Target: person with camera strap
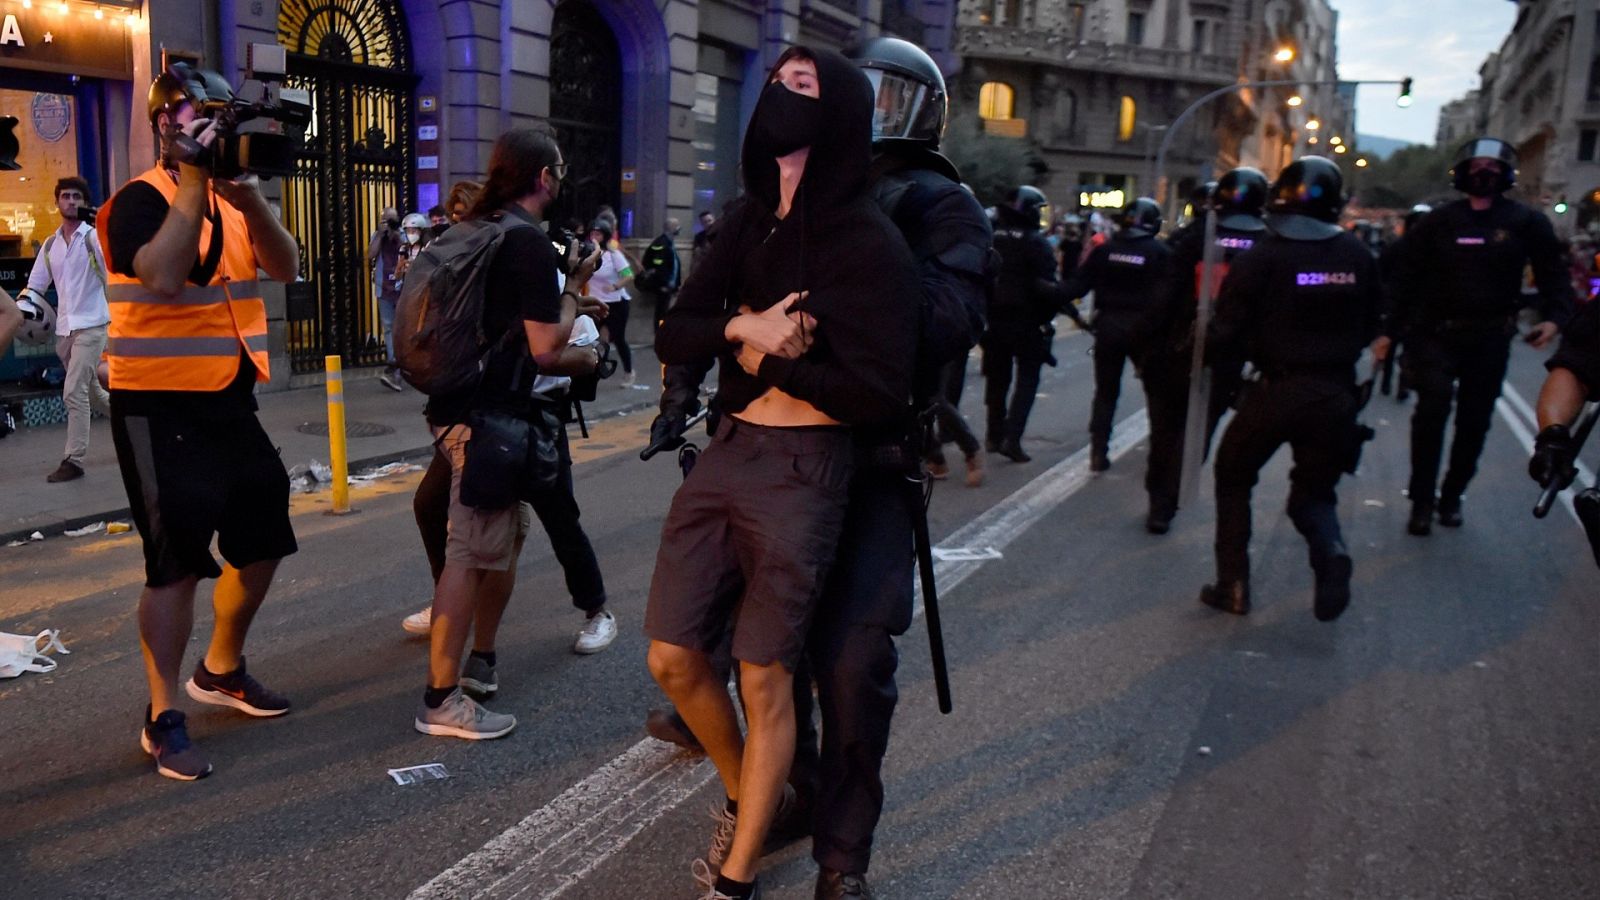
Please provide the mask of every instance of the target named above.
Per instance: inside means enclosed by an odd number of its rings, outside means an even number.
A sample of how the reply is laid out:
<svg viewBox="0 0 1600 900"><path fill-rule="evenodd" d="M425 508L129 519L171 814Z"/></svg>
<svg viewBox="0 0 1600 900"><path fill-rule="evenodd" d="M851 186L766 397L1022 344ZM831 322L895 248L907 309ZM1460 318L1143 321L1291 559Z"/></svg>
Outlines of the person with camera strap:
<svg viewBox="0 0 1600 900"><path fill-rule="evenodd" d="M295 241L274 216L252 175L217 177L212 168L222 128L199 113L202 102L232 101L232 91L220 76L177 63L157 78L148 93L149 120L161 146L160 162L122 187L99 212L97 225L108 268L106 293L110 311L107 348L113 436L129 502L145 555L146 585L139 602L140 633L151 697L141 729L141 745L165 777L190 781L211 773L212 765L187 736L185 714L176 706L179 671L192 628L194 598L200 579L218 578L213 599L215 623L210 643L184 688L196 702L232 707L257 717L288 713L289 701L248 674L242 652L246 635L281 559L298 550L288 511L289 481L276 449L256 417L255 382L268 380L267 323L257 272L285 282L297 277L299 256ZM226 566L218 566L209 549L215 535Z"/></svg>

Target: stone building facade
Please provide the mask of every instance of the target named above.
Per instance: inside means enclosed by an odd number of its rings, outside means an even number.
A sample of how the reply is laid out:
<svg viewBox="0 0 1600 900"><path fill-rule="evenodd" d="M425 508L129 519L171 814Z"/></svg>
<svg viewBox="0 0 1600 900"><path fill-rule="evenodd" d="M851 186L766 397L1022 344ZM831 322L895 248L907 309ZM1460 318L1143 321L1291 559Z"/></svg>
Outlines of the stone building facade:
<svg viewBox="0 0 1600 900"><path fill-rule="evenodd" d="M1435 145L1448 147L1453 146L1481 133L1484 127L1480 117L1480 91L1472 90L1462 96L1443 105L1438 116L1435 138Z"/></svg>

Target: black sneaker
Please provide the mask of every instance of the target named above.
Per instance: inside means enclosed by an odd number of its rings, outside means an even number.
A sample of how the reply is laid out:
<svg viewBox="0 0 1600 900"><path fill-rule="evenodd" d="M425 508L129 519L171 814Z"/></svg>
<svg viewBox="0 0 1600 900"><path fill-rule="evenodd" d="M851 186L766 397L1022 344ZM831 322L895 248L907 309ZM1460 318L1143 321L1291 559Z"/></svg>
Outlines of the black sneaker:
<svg viewBox="0 0 1600 900"><path fill-rule="evenodd" d="M1001 455L1015 462L1022 463L1030 462L1032 458L1021 448L1020 441L1011 439L1006 439L1000 445L997 452Z"/></svg>
<svg viewBox="0 0 1600 900"><path fill-rule="evenodd" d="M83 477L84 471L82 467L68 459L63 459L57 468L48 475L46 479L48 483L59 483L77 479Z"/></svg>
<svg viewBox="0 0 1600 900"><path fill-rule="evenodd" d="M864 874L844 873L824 867L819 872L814 894L815 900L848 900L848 898L860 898L860 900L871 900L874 896Z"/></svg>
<svg viewBox="0 0 1600 900"><path fill-rule="evenodd" d="M144 726L141 730L140 743L143 750L155 759L159 774L176 780L193 781L212 773L212 766L200 751L191 744L186 732L186 716L182 711L170 709L162 712L153 723L149 719L150 709L147 705Z"/></svg>
<svg viewBox="0 0 1600 900"><path fill-rule="evenodd" d="M1091 451L1090 464L1090 471L1096 473L1103 472L1109 469L1111 465L1107 452L1103 450L1096 449Z"/></svg>
<svg viewBox="0 0 1600 900"><path fill-rule="evenodd" d="M203 658L197 663L193 676L185 685L188 695L197 702L234 708L256 717L271 717L289 712L290 704L286 698L266 688L247 673L243 656L237 671L218 676L205 670Z"/></svg>
<svg viewBox="0 0 1600 900"><path fill-rule="evenodd" d="M1353 569L1352 559L1342 547L1338 547L1317 570L1314 591L1314 616L1319 621L1327 622L1337 619L1348 607L1351 597L1350 585Z"/></svg>
<svg viewBox="0 0 1600 900"><path fill-rule="evenodd" d="M1250 603L1248 586L1244 582L1233 581L1212 585L1208 584L1203 587L1199 598L1201 603L1217 610L1240 616L1247 615L1250 610Z"/></svg>
<svg viewBox="0 0 1600 900"><path fill-rule="evenodd" d="M1445 527L1458 528L1463 525L1463 519L1461 505L1461 496L1441 496L1438 501L1437 512L1439 524Z"/></svg>
<svg viewBox="0 0 1600 900"><path fill-rule="evenodd" d="M1418 503L1413 503L1411 512L1407 525L1407 530L1410 535L1417 536L1427 536L1431 534L1432 521L1434 512L1432 503Z"/></svg>
<svg viewBox="0 0 1600 900"><path fill-rule="evenodd" d="M1169 513L1150 511L1147 516L1145 527L1148 532L1155 535L1164 535L1169 532L1173 515Z"/></svg>

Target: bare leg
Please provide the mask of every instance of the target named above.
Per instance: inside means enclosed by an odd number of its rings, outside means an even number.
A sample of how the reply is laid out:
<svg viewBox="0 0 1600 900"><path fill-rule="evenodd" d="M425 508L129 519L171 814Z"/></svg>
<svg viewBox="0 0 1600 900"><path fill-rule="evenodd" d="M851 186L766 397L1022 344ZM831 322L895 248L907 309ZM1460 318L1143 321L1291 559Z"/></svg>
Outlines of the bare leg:
<svg viewBox="0 0 1600 900"><path fill-rule="evenodd" d="M728 798L738 801L740 797L741 763L745 745L725 682L719 683L706 653L658 641L652 641L648 653L649 668L656 680L707 752L718 771Z"/></svg>
<svg viewBox="0 0 1600 900"><path fill-rule="evenodd" d="M745 747L740 783L741 795L738 819L729 854L721 869L722 874L739 881L752 881L756 875L766 834L779 807L793 758L796 726L793 699L793 674L777 663L761 666L740 662L741 688L749 731Z"/></svg>
<svg viewBox="0 0 1600 900"><path fill-rule="evenodd" d="M213 603L215 622L211 641L204 659L206 669L215 674L226 674L239 669L243 647L250 625L269 588L279 560L267 560L250 564L241 569L225 564L214 590Z"/></svg>
<svg viewBox="0 0 1600 900"><path fill-rule="evenodd" d="M494 571L484 571L480 590L480 596L473 619L472 650L480 652L494 652L498 629L516 584L516 569L514 565L504 572Z"/></svg>
<svg viewBox="0 0 1600 900"><path fill-rule="evenodd" d="M468 568L453 562L447 562L436 587L432 620L428 686L437 688L458 684L461 668L461 658L484 582L489 573L484 570Z"/></svg>
<svg viewBox="0 0 1600 900"><path fill-rule="evenodd" d="M141 644L150 691L152 720L163 711L174 708L182 658L192 631L194 596L198 579L191 577L176 583L160 587L146 587L141 595L138 613Z"/></svg>

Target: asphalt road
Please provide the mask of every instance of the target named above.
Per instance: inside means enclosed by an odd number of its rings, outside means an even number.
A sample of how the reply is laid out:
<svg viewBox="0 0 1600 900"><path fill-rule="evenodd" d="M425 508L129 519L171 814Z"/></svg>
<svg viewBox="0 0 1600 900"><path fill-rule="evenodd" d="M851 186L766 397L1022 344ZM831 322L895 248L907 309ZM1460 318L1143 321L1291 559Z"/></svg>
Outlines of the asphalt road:
<svg viewBox="0 0 1600 900"><path fill-rule="evenodd" d="M1287 452L1266 469L1256 495L1255 613L1238 620L1199 607L1194 596L1210 575L1211 502L1183 512L1165 538L1143 533L1142 444L1092 480L1081 469L1091 383L1084 336L1059 340L1060 368L1047 370L1028 443L1034 463L993 462L984 488L940 485L931 511L936 539L1005 533L1002 558L965 566L943 600L957 710L938 715L920 622L902 642L901 701L887 766L888 803L871 875L881 897L1162 898L1576 898L1600 895L1600 645L1594 624L1600 581L1574 520L1561 508L1536 523L1522 444L1498 418L1466 505L1467 526L1420 539L1404 535L1407 409L1378 397L1368 415L1379 431L1360 476L1341 483L1341 509L1356 562L1355 603L1337 624L1314 622L1303 544L1284 516ZM135 738L145 698L134 613L142 566L134 537L61 538L0 552L0 630L58 628L71 651L56 672L0 682L0 895L20 897L405 897L447 871L464 879L429 896L691 897L688 861L705 850L705 809L718 795L705 767L640 741L643 710L661 700L644 667L640 624L662 516L679 477L669 460L637 461L647 417L604 422L580 452L578 491L623 631L611 649L589 658L568 651L582 617L568 605L554 561L536 532L521 562L519 592L502 631L499 708L522 722L507 740L473 743L418 735L409 724L424 672L424 644L401 633L398 619L424 603L429 585L409 506L415 474L356 493L357 515L324 517L324 497L296 498L301 552L285 562L248 647L251 670L297 703L287 718L259 721L216 708L191 708L190 730L217 765L212 778L186 785L157 777ZM770 898L809 898L814 870L804 845L770 857L763 878ZM1536 353L1519 348L1510 385L1531 402L1541 374ZM401 788L385 770L438 761L450 778ZM1129 376L1119 417L1139 417L1139 385ZM965 409L980 424L979 380L972 378ZM503 834L491 868L480 849Z"/></svg>

